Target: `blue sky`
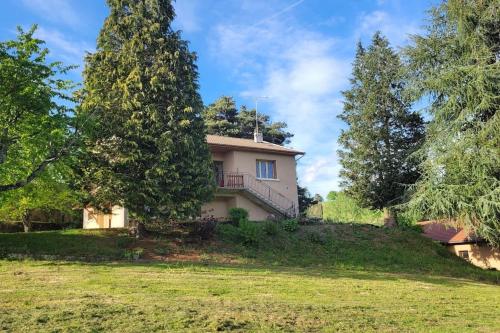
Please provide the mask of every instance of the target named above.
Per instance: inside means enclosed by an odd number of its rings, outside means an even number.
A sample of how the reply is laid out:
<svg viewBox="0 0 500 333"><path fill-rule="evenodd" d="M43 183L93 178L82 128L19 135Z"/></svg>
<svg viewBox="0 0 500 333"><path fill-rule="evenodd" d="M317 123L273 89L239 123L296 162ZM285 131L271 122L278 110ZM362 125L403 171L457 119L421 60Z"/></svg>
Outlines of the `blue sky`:
<svg viewBox="0 0 500 333"><path fill-rule="evenodd" d="M340 91L347 88L356 41L367 43L376 30L381 30L396 49L408 43L408 34L418 33L424 23L425 13L437 0L408 1L400 0L380 0L376 1L346 0L178 0L175 4L177 15L173 28L183 30L183 37L191 42L191 50L197 52L200 78L201 95L206 106L222 95L234 96L238 104L253 106L254 96L270 96L268 100L259 103L259 112L270 115L271 119L288 122L290 132L295 133L291 146L306 151L307 155L298 162L299 182L309 188L311 192L326 195L329 191L338 189L338 174L340 170L336 153L338 136L344 125L335 117L342 111L342 98ZM0 40L13 39L17 25L27 27L36 22L39 26L38 37L46 41L54 59L81 66L70 74L72 79L80 81L83 54L94 50L96 38L108 11L104 0L1 0L0 5Z"/></svg>

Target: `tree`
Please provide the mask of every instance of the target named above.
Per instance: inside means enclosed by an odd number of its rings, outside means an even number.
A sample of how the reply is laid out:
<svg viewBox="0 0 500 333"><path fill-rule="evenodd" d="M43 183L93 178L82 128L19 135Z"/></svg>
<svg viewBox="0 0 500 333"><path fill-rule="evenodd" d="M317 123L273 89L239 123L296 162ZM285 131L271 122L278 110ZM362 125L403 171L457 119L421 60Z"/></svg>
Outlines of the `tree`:
<svg viewBox="0 0 500 333"><path fill-rule="evenodd" d="M413 44L404 50L408 63L411 92L415 100L429 100L427 111L432 119L429 125L425 142L418 154L423 175L413 188L409 206L412 210L421 212L429 218L453 220L499 247L500 245L500 118L498 111L500 107L500 30L498 1L472 1L450 0L433 9L430 13L430 21L425 34L413 36Z"/></svg>
<svg viewBox="0 0 500 333"><path fill-rule="evenodd" d="M68 185L73 176L68 165L60 162L49 165L43 173L33 181L21 188L0 193L0 220L11 221L22 221L25 233L31 231L32 214L35 212L46 212L57 211L71 214L78 205L78 194Z"/></svg>
<svg viewBox="0 0 500 333"><path fill-rule="evenodd" d="M307 187L302 187L298 184L297 183L298 202L299 208L299 212L303 213L304 212L313 204L314 200L311 196L309 191L308 191Z"/></svg>
<svg viewBox="0 0 500 333"><path fill-rule="evenodd" d="M256 125L256 113L255 109L249 110L244 105L238 110L232 97L223 96L204 109L203 115L207 128L208 134L253 139L254 132ZM271 122L269 116L259 113L258 118L259 130L262 132L264 140L270 142L281 145L288 143L293 135L286 131L287 125L285 122Z"/></svg>
<svg viewBox="0 0 500 333"><path fill-rule="evenodd" d="M340 173L346 193L364 207L379 209L392 206L402 201L406 185L415 183L419 175L417 167L409 158L419 146L424 136L424 124L420 114L410 111L410 104L404 96L406 86L403 77L402 65L398 56L390 47L387 40L378 31L374 35L370 46L366 50L359 42L353 67L350 89L342 93L345 99L343 111L339 118L348 124L348 128L342 131L339 140L342 149L338 151L342 168Z"/></svg>
<svg viewBox="0 0 500 333"><path fill-rule="evenodd" d="M72 109L68 105L74 100L66 93L74 87L72 82L59 78L73 67L65 67L60 62L48 63L46 59L49 51L43 48L43 41L33 38L37 26L33 26L29 31L25 32L19 27L17 40L0 42L0 193L22 187L39 177L49 165L71 152L77 134L72 124L74 120L71 114Z"/></svg>
<svg viewBox="0 0 500 333"><path fill-rule="evenodd" d="M215 184L212 173L210 156L205 137L206 133L201 113L203 106L198 90L198 76L195 54L189 51L187 41L181 39L180 33L172 30L171 23L175 15L171 0L107 0L110 12L98 37L96 52L86 57L81 110L81 114L93 114L92 121L85 134L86 152L81 157L82 188L88 193L84 203L105 211L117 204L125 206L138 221L145 223L155 220L163 221L197 216L203 203L210 200Z"/></svg>
<svg viewBox="0 0 500 333"><path fill-rule="evenodd" d="M316 193L313 198L313 202L320 203L322 203L324 200L322 196L320 194Z"/></svg>

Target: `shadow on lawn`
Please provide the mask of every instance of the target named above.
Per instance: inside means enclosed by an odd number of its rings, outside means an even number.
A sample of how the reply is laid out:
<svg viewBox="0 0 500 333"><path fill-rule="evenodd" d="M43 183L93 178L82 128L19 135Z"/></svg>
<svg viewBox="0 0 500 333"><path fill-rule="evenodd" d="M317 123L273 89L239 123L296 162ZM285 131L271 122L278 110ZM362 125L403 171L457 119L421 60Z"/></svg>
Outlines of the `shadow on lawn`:
<svg viewBox="0 0 500 333"><path fill-rule="evenodd" d="M391 281L406 280L430 284L435 284L450 287L458 287L474 283L500 284L500 274L479 274L476 276L466 276L460 277L435 274L430 273L402 272L398 273L375 270L371 269L367 270L356 270L343 268L329 267L315 268L311 267L305 268L285 266L250 264L228 264L209 262L204 263L192 262L173 262L167 263L146 261L130 262L119 261L109 262L97 262L39 261L33 264L38 266L71 266L78 265L110 269L135 268L146 271L155 270L165 270L171 273L177 271L187 271L195 273L214 273L244 275L248 275L253 278L266 277L273 274L280 275L285 275L290 278L296 276L305 278L324 279L348 279L378 281Z"/></svg>
<svg viewBox="0 0 500 333"><path fill-rule="evenodd" d="M190 269L194 271L225 270L248 274L263 274L267 272L318 278L347 278L365 280L393 280L404 279L430 283L456 286L473 281L500 284L500 272L486 271L471 265L453 255L440 246L412 231L383 229L358 225L330 225L318 227L305 227L293 234L283 233L273 236L265 236L259 243L246 246L228 241L197 241L168 237L158 240L149 239L139 242L129 237L122 231L103 232L75 230L24 234L0 234L0 258L19 253L21 259L50 260L39 264L46 265L72 265L76 263L113 268L132 267L147 269ZM158 247L167 252L159 261L149 261L129 262L123 261L125 252L131 248L143 246L150 254ZM324 235L318 238L318 231Z"/></svg>

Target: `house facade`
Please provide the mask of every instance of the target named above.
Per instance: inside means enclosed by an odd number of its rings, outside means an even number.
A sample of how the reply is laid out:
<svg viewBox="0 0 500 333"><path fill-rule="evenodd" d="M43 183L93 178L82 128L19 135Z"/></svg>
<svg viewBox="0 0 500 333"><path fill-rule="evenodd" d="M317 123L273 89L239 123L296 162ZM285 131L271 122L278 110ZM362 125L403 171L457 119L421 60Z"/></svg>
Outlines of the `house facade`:
<svg viewBox="0 0 500 333"><path fill-rule="evenodd" d="M217 188L213 200L203 205L201 211L201 217L223 220L228 218L229 210L234 207L246 209L249 213L249 219L256 221L266 220L271 217L284 218L294 217L298 215L298 203L296 161L305 153L290 148L263 141L261 134L256 134L254 140L211 135L207 135L207 141L212 157ZM115 206L110 214L104 214L85 209L83 215L83 228L116 228L128 226L128 213L126 208Z"/></svg>

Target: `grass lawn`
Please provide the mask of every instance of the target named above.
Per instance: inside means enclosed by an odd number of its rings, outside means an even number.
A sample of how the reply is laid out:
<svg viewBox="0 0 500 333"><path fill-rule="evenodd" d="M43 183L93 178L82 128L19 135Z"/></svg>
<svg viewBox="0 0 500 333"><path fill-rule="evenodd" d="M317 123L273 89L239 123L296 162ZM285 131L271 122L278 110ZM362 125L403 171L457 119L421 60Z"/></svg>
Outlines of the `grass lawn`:
<svg viewBox="0 0 500 333"><path fill-rule="evenodd" d="M449 254L440 247L412 231L390 230L359 225L306 226L294 233L279 232L276 236L263 236L263 242L246 246L222 239L202 243L176 237L136 242L129 240L128 247L144 247L147 258L156 260L144 262L107 261L95 263L33 260L0 260L0 331L77 332L225 331L372 332L500 332L500 289L498 272L480 270ZM31 237L42 239L80 235L96 239L91 241L85 237L80 240L80 247L85 248L85 242L90 242L86 252L97 252L108 247L99 234L93 236L81 231L47 233L33 233ZM119 241L123 234L106 235L117 249L115 255L123 251L126 241ZM0 234L0 250L10 252L15 244L5 245L4 240L15 235ZM60 247L59 252L52 249L51 254L63 253ZM21 244L27 240L18 234Z"/></svg>

